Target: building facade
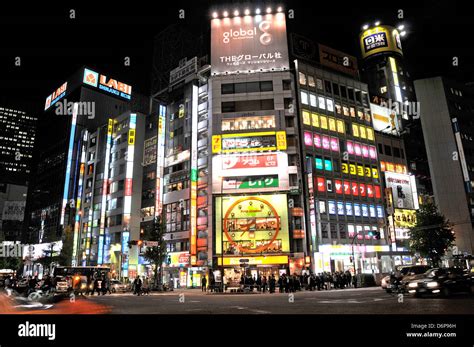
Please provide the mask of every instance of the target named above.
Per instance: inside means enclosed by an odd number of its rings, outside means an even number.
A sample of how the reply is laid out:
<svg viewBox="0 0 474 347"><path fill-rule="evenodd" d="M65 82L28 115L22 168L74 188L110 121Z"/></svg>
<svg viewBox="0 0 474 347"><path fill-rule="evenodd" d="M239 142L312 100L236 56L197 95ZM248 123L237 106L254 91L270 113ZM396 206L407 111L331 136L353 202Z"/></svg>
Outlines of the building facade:
<svg viewBox="0 0 474 347"><path fill-rule="evenodd" d="M473 157L474 153L472 134L473 128L472 113L474 109L474 95L471 87L440 77L415 80L414 84L421 108L421 119L431 172L435 201L440 211L452 224L456 236L454 254L472 254L474 245L473 235L474 201L474 181L473 177L474 163Z"/></svg>

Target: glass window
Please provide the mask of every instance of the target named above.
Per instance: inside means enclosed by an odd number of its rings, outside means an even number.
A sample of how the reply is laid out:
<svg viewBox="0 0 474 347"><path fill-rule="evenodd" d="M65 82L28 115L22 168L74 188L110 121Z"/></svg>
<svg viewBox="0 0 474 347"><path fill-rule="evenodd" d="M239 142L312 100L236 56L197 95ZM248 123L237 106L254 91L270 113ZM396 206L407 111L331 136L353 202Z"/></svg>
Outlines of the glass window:
<svg viewBox="0 0 474 347"><path fill-rule="evenodd" d="M311 125L310 117L310 113L307 111L303 110L302 113L303 119L303 123L306 125Z"/></svg>
<svg viewBox="0 0 474 347"><path fill-rule="evenodd" d="M319 208L319 212L322 214L326 214L327 210L326 212L326 205L325 201L319 200L318 204Z"/></svg>
<svg viewBox="0 0 474 347"><path fill-rule="evenodd" d="M222 131L234 131L245 130L264 129L268 129L275 128L276 126L275 116L271 115L272 116L258 116L248 117L226 118L222 119L221 126Z"/></svg>
<svg viewBox="0 0 474 347"><path fill-rule="evenodd" d="M340 104L336 103L335 105L336 113L338 114L342 114L342 108Z"/></svg>
<svg viewBox="0 0 474 347"><path fill-rule="evenodd" d="M374 141L374 132L372 128L367 127L366 129L367 133L367 139L373 141Z"/></svg>
<svg viewBox="0 0 474 347"><path fill-rule="evenodd" d="M311 113L312 122L312 126L314 127L318 127L319 129L319 118L318 114L315 113Z"/></svg>
<svg viewBox="0 0 474 347"><path fill-rule="evenodd" d="M359 126L355 123L352 124L352 128L353 136L355 137L359 137Z"/></svg>
<svg viewBox="0 0 474 347"><path fill-rule="evenodd" d="M321 115L320 118L320 125L322 129L328 129L327 117Z"/></svg>
<svg viewBox="0 0 474 347"><path fill-rule="evenodd" d="M326 93L330 94L332 93L331 82L326 80L324 81Z"/></svg>
<svg viewBox="0 0 474 347"><path fill-rule="evenodd" d="M224 94L234 94L234 84L232 83L226 83L221 85L221 93Z"/></svg>
<svg viewBox="0 0 474 347"><path fill-rule="evenodd" d="M336 214L336 208L335 201L329 200L328 202L328 206L329 214Z"/></svg>
<svg viewBox="0 0 474 347"><path fill-rule="evenodd" d="M332 171L332 161L329 159L325 159L324 162L324 169L327 171ZM329 189L328 190L329 192Z"/></svg>
<svg viewBox="0 0 474 347"><path fill-rule="evenodd" d="M340 134L344 134L345 132L344 123L345 122L341 120L337 120L337 132L342 133Z"/></svg>
<svg viewBox="0 0 474 347"><path fill-rule="evenodd" d="M318 96L318 107L321 109L325 110L326 108L325 102L325 98L321 96Z"/></svg>
<svg viewBox="0 0 474 347"><path fill-rule="evenodd" d="M299 73L299 83L302 85L306 85L306 75L304 73L300 72Z"/></svg>
<svg viewBox="0 0 474 347"><path fill-rule="evenodd" d="M323 159L319 157L316 157L315 160L316 169L321 170L323 170Z"/></svg>
<svg viewBox="0 0 474 347"><path fill-rule="evenodd" d="M340 95L339 90L339 85L335 83L333 83L333 91L334 95L340 96L338 95Z"/></svg>
<svg viewBox="0 0 474 347"><path fill-rule="evenodd" d="M346 98L347 98L347 90L345 86L340 86L341 90L340 88L341 93L341 97Z"/></svg>
<svg viewBox="0 0 474 347"><path fill-rule="evenodd" d="M261 81L260 84L260 91L263 92L273 91L273 86L272 81Z"/></svg>
<svg viewBox="0 0 474 347"><path fill-rule="evenodd" d="M316 84L315 86L315 81L313 76L309 75L307 76L308 80L308 86L311 86L309 87L315 88Z"/></svg>
<svg viewBox="0 0 474 347"><path fill-rule="evenodd" d="M304 91L301 91L301 103L305 105L308 105L308 93Z"/></svg>
<svg viewBox="0 0 474 347"><path fill-rule="evenodd" d="M310 94L310 105L313 107L317 107L316 97L317 96L311 93Z"/></svg>
<svg viewBox="0 0 474 347"><path fill-rule="evenodd" d="M335 118L333 118L329 117L329 130L334 131L334 132L337 131L336 128L336 122Z"/></svg>
<svg viewBox="0 0 474 347"><path fill-rule="evenodd" d="M334 107L333 100L328 98L326 100L327 110L331 112L335 111L334 110Z"/></svg>
<svg viewBox="0 0 474 347"><path fill-rule="evenodd" d="M386 151L384 151L387 156L391 156L392 154L391 147L388 145L384 145L384 150Z"/></svg>
<svg viewBox="0 0 474 347"><path fill-rule="evenodd" d="M322 90L323 90L323 83L321 79L317 79L317 89Z"/></svg>

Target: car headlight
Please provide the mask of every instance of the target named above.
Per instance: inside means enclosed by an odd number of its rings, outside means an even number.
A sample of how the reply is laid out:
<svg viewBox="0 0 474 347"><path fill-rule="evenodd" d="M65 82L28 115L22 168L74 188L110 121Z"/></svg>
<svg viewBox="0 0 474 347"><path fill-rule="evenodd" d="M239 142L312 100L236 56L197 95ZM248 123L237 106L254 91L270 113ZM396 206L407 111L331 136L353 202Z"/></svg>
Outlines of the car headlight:
<svg viewBox="0 0 474 347"><path fill-rule="evenodd" d="M434 281L432 282L428 282L427 285L428 288L431 288L439 286L439 283Z"/></svg>
<svg viewBox="0 0 474 347"><path fill-rule="evenodd" d="M413 283L409 283L408 286L410 288L415 288L419 285L418 284L417 282L411 282Z"/></svg>
<svg viewBox="0 0 474 347"><path fill-rule="evenodd" d="M88 287L87 286L86 284L81 284L81 289L84 288Z"/></svg>

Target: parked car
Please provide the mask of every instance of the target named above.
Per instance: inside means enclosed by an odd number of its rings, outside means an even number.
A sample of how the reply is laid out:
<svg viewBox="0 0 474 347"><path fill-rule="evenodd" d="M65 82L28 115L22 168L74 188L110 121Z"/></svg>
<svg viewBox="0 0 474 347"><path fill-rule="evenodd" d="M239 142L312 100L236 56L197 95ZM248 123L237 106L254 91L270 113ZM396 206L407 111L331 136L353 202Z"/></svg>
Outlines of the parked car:
<svg viewBox="0 0 474 347"><path fill-rule="evenodd" d="M55 290L57 294L66 294L69 292L70 288L70 284L67 277L63 276L58 276L56 279L56 283Z"/></svg>
<svg viewBox="0 0 474 347"><path fill-rule="evenodd" d="M405 287L407 282L412 280L416 278L416 276L420 276L432 267L425 265L411 265L409 266L402 266L396 267L395 274L394 274L398 281L399 281L399 285L403 288ZM387 292L391 292L391 285L390 281L391 275L388 275L382 278L381 284L383 290L384 288Z"/></svg>
<svg viewBox="0 0 474 347"><path fill-rule="evenodd" d="M118 280L110 280L110 288L111 292L115 293L118 292L125 292L129 290L129 286Z"/></svg>
<svg viewBox="0 0 474 347"><path fill-rule="evenodd" d="M411 280L407 285L408 293L416 296L420 296L428 294L431 295L441 295L447 297L456 292L470 292L474 294L474 285L473 276L468 271L461 268L435 268L430 270L429 270L419 278Z"/></svg>

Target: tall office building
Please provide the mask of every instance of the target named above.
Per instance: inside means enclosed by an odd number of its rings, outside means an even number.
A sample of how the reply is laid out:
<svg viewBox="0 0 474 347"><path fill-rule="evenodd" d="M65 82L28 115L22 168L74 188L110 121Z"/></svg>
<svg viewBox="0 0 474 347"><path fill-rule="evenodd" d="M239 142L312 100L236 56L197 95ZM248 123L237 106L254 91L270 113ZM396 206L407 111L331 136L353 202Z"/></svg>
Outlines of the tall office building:
<svg viewBox="0 0 474 347"><path fill-rule="evenodd" d="M400 33L396 28L388 25L376 25L364 29L360 35L360 46L363 60L362 69L362 79L368 84L371 97L370 102L378 150L381 160L381 168L384 186L385 203L388 217L388 226L392 249L397 254L394 259L396 265L412 263L408 242L408 230L415 225L415 210L419 208L419 203L431 198L432 190L428 164L419 117L419 109L412 82L404 64Z"/></svg>
<svg viewBox="0 0 474 347"><path fill-rule="evenodd" d="M6 106L8 105L3 103L0 107L0 180L3 184L7 182L26 185L31 170L36 133L37 115L22 108Z"/></svg>
<svg viewBox="0 0 474 347"><path fill-rule="evenodd" d="M27 215L23 236L24 242L36 243L49 242L59 239L67 225L73 230L77 208L76 201L78 194L78 181L80 176L81 158L81 144L83 140L83 131L95 132L101 126L107 123L109 118L115 118L127 111L133 109L137 111L148 110L148 102L134 94L136 100L132 100L131 91L132 87L118 80L87 68L82 68L47 97L44 106L44 113L39 124L37 154L36 165L28 195L26 211Z"/></svg>
<svg viewBox="0 0 474 347"><path fill-rule="evenodd" d="M456 238L454 253L465 254L472 254L474 249L474 236L473 232L474 214L474 159L473 128L474 96L473 87L441 77L433 77L414 81L416 93L421 106L420 115L431 172L435 201L441 213L452 223Z"/></svg>

